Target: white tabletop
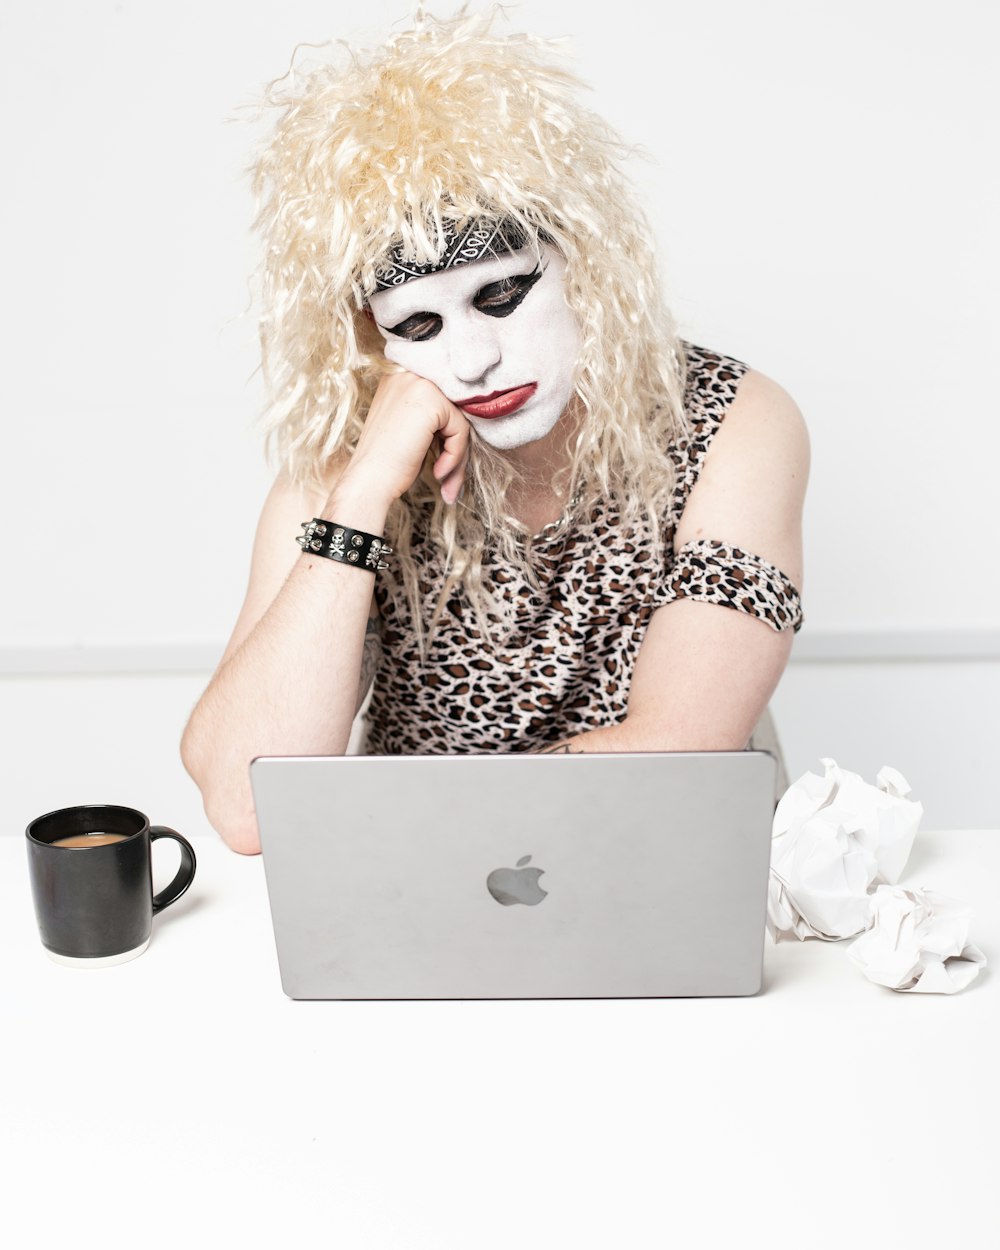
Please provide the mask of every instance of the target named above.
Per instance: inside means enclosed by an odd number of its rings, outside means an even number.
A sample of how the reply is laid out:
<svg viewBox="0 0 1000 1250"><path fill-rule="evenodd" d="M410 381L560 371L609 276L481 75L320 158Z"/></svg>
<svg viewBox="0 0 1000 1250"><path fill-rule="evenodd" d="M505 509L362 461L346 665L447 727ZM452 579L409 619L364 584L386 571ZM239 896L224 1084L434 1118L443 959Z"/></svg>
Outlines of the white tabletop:
<svg viewBox="0 0 1000 1250"><path fill-rule="evenodd" d="M189 1244L411 1250L490 1250L494 1247L773 1247L997 1250L999 978L989 967L970 989L950 997L897 994L867 982L846 957L846 943L765 944L765 991L750 999L428 1003L292 1003L280 989L261 861L236 856L208 836L195 838L199 875L187 896L157 918L148 953L121 967L86 971L57 966L44 955L35 928L21 837L0 837L4 1077L0 1158L6 1228L23 1216L37 1245L121 1247ZM903 884L937 888L975 907L972 937L995 966L1000 956L1000 832L920 833Z"/></svg>

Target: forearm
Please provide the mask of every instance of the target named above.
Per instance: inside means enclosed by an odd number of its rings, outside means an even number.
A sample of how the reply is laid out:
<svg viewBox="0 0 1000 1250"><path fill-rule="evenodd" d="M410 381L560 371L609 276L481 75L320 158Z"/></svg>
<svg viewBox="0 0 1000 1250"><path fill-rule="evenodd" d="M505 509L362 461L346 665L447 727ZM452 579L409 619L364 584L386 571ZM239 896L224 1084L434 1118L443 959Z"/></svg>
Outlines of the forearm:
<svg viewBox="0 0 1000 1250"><path fill-rule="evenodd" d="M634 669L628 697L628 712L620 723L575 735L557 742L548 751L715 751L744 749L769 702L784 669L792 644L792 630L777 631L761 620L717 605L681 599L658 610L651 619Z"/></svg>
<svg viewBox="0 0 1000 1250"><path fill-rule="evenodd" d="M374 584L373 574L326 558L302 554L268 609L241 644L221 665L192 714L182 742L183 763L200 788L209 820L232 848L250 854L260 850L247 767L256 755L341 754L346 750L358 701L363 652ZM355 527L382 534L387 506L334 494L322 514L327 518L351 520Z"/></svg>
<svg viewBox="0 0 1000 1250"><path fill-rule="evenodd" d="M644 723L637 718L627 718L623 721L614 725L586 731L540 749L535 753L548 754L725 750L741 750L746 744L738 732L717 732L709 737L689 731L682 733L673 730L664 723Z"/></svg>

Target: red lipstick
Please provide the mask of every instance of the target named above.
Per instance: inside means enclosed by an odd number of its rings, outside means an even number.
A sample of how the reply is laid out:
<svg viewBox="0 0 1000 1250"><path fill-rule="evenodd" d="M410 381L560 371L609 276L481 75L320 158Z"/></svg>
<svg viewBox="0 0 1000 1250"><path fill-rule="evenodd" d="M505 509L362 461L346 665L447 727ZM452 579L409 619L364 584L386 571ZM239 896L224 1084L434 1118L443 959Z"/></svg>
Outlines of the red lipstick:
<svg viewBox="0 0 1000 1250"><path fill-rule="evenodd" d="M526 385L502 391L498 391L485 396L475 396L457 403L456 406L469 413L478 417L489 418L500 417L509 415L524 405L536 392L539 383L533 382Z"/></svg>

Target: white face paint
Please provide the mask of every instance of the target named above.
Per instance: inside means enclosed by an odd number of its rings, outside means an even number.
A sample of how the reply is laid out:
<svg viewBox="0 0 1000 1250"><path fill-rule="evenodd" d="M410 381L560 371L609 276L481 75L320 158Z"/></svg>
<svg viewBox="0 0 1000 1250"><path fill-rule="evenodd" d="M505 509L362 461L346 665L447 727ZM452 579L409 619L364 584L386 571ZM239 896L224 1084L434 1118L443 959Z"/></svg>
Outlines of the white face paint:
<svg viewBox="0 0 1000 1250"><path fill-rule="evenodd" d="M483 440L498 450L511 450L542 439L553 429L572 397L581 345L580 334L564 293L565 261L552 247L542 247L540 266L531 248L439 271L372 295L368 304L385 342L385 357L407 370L434 383L447 398L460 407Z"/></svg>

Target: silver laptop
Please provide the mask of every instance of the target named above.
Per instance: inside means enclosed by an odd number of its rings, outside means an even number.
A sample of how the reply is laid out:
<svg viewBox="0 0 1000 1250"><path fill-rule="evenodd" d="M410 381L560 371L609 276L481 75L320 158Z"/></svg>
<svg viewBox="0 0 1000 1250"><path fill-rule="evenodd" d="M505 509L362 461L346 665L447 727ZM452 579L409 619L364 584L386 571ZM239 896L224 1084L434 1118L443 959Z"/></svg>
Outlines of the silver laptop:
<svg viewBox="0 0 1000 1250"><path fill-rule="evenodd" d="M759 752L546 755L261 757L250 766L282 986L293 999L494 999L751 995L760 989L776 766L773 756Z"/></svg>

